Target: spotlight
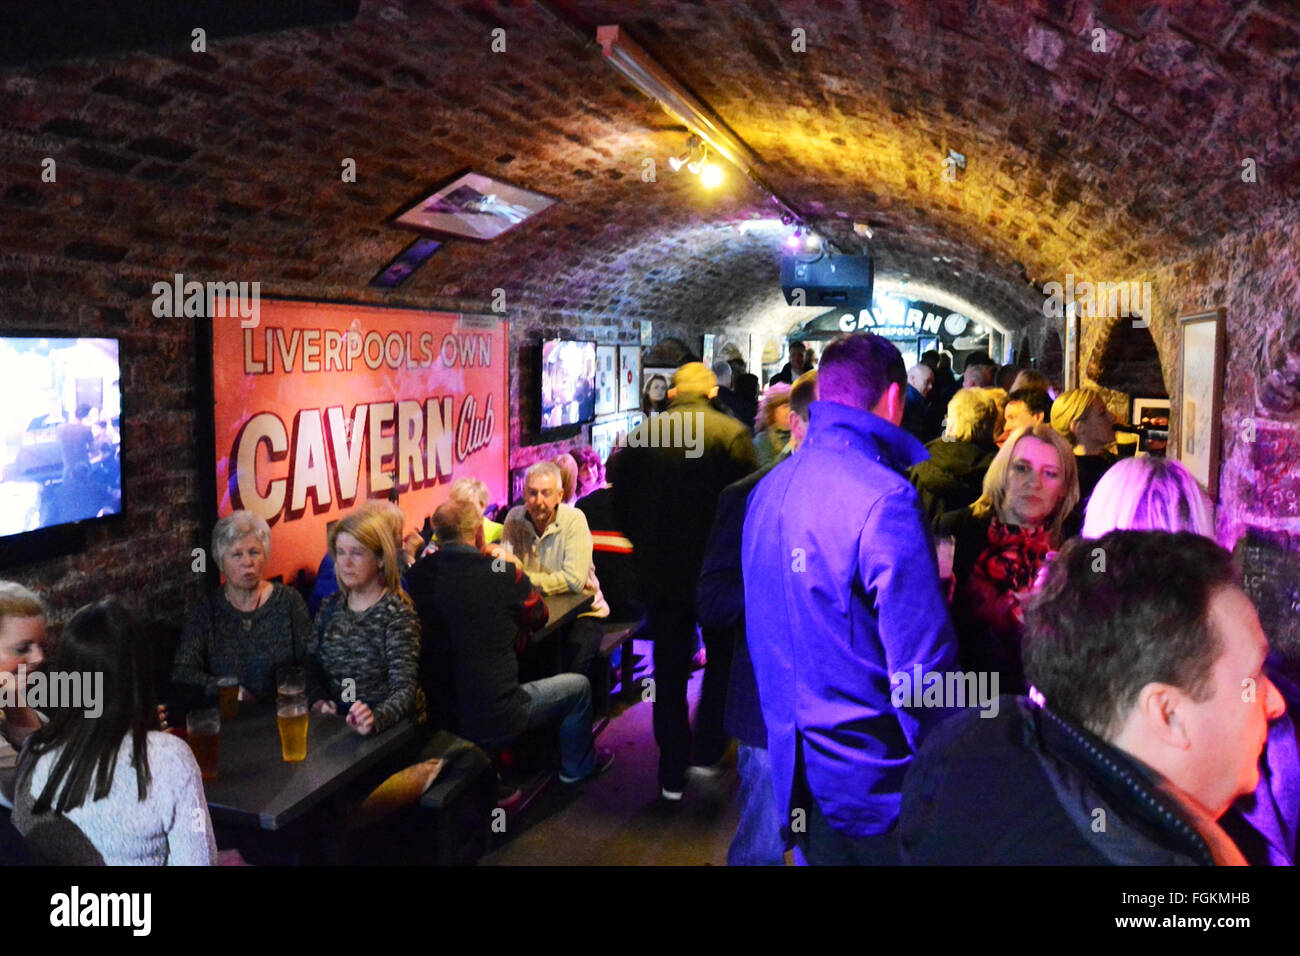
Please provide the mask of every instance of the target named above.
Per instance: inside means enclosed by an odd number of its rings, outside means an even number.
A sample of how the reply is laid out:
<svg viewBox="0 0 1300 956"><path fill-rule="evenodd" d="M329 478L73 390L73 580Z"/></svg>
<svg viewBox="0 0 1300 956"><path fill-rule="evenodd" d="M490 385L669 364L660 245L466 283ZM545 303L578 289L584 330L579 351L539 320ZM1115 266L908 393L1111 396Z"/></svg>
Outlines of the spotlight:
<svg viewBox="0 0 1300 956"><path fill-rule="evenodd" d="M668 161L671 168L675 173L680 171L683 166L686 165L690 158L690 154L689 152L681 157L671 157Z"/></svg>
<svg viewBox="0 0 1300 956"><path fill-rule="evenodd" d="M797 250L801 243L799 232L796 228L796 231L787 237L785 241L785 246L791 250Z"/></svg>
<svg viewBox="0 0 1300 956"><path fill-rule="evenodd" d="M821 246L821 238L809 230L804 239L803 245L806 252L814 252L819 250Z"/></svg>
<svg viewBox="0 0 1300 956"><path fill-rule="evenodd" d="M723 173L721 168L718 164L706 161L701 167L700 172L701 182L705 187L710 189L715 188L723 182Z"/></svg>

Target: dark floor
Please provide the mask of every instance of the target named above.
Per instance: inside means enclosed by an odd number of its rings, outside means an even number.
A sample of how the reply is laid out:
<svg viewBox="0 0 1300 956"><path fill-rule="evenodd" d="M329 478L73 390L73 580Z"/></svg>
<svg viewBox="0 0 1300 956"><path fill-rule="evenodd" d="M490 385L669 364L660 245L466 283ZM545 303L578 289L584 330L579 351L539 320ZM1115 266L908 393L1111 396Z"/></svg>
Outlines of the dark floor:
<svg viewBox="0 0 1300 956"><path fill-rule="evenodd" d="M731 753L720 772L690 771L684 801L674 806L660 801L657 779L658 752L653 739L650 703L638 702L629 706L617 704L616 715L601 735L597 744L616 752L616 761L605 775L572 787L553 781L517 816L506 823L506 832L496 838L499 844L481 860L482 865L725 865L726 851L737 824L736 793L738 779ZM687 690L693 711L698 700L703 671L696 671ZM649 655L652 645L636 641L636 654Z"/></svg>

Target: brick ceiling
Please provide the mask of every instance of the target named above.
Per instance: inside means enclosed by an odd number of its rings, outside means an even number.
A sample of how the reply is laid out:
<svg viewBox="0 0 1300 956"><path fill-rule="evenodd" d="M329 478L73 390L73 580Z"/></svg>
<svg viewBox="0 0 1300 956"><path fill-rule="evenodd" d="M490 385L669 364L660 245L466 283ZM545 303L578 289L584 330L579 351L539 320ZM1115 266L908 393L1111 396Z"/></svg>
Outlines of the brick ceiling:
<svg viewBox="0 0 1300 956"><path fill-rule="evenodd" d="M666 165L687 141L684 130L605 63L594 41L595 24L617 23L708 103L762 159L762 178L835 237L850 237L853 220L870 223L880 272L939 283L1017 326L1042 302L1026 280L1075 275L1119 280L1287 211L1300 193L1300 12L1285 0L1146 4L1080 0L929 0L922 2L715 0L692 2L428 3L366 0L352 23L213 42L208 53L143 53L0 71L0 119L8 132L0 158L0 198L9 208L42 205L12 172L34 150L78 171L63 195L94 224L93 249L141 275L220 268L233 255L257 271L270 290L357 289L411 238L383 222L427 186L466 166L560 197L562 203L502 240L486 245L456 244L434 257L403 289L404 298L485 304L497 287L531 310L644 317L803 318L781 311L774 235L740 234L730 223L773 213L769 201L736 172L713 194ZM27 242L52 256L68 255L68 236L33 211ZM941 176L948 148L966 155L967 169L956 184ZM356 158L358 183L340 182L341 158ZM1259 182L1242 183L1244 159L1255 160ZM490 51L496 27L506 29L506 52ZM656 159L656 182L641 181L646 157ZM806 53L791 50L796 27L806 34ZM1093 52L1095 29L1104 31L1106 52Z"/></svg>

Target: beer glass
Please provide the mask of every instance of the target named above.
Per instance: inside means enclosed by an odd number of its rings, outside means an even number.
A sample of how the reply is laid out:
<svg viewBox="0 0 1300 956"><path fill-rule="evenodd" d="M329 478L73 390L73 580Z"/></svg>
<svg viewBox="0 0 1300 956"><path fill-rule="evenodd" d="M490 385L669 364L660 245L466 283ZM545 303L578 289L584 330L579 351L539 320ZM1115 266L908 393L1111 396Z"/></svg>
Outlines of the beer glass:
<svg viewBox="0 0 1300 956"><path fill-rule="evenodd" d="M277 669L277 692L279 696L294 696L306 693L306 670L302 666L288 665Z"/></svg>
<svg viewBox="0 0 1300 956"><path fill-rule="evenodd" d="M202 780L209 781L217 779L220 741L221 714L217 708L190 711L186 718L187 730L187 739L202 773Z"/></svg>
<svg viewBox="0 0 1300 956"><path fill-rule="evenodd" d="M286 762L299 762L305 760L306 753L308 722L308 704L305 694L279 695L276 708L277 721L282 747L282 759Z"/></svg>
<svg viewBox="0 0 1300 956"><path fill-rule="evenodd" d="M217 680L220 713L223 720L232 720L237 716L239 707L239 679L235 677L222 677Z"/></svg>

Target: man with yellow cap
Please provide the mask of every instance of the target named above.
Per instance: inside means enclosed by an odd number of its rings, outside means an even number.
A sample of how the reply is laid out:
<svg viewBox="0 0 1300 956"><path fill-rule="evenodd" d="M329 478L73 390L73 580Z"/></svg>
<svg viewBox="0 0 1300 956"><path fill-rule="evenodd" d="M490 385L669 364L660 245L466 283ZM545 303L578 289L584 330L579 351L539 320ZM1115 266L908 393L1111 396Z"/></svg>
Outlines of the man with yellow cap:
<svg viewBox="0 0 1300 956"><path fill-rule="evenodd" d="M696 587L720 491L756 468L755 452L747 428L712 407L709 400L717 393L717 378L705 364L692 361L675 372L667 411L646 420L626 438L627 447L615 456L610 466L615 512L622 530L634 546L633 554L642 580L654 648L653 723L660 754L659 780L663 799L681 801L693 747L686 693L695 643ZM722 718L732 648L707 645L708 662L696 725L697 763L712 764L720 760L726 744Z"/></svg>

